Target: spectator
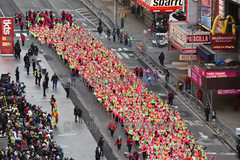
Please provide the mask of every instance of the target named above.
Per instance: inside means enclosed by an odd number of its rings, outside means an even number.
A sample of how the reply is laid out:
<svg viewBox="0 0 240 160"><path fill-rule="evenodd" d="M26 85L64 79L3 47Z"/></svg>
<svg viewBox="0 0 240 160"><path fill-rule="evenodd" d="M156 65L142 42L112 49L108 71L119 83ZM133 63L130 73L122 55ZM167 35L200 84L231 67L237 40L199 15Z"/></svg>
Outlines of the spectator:
<svg viewBox="0 0 240 160"><path fill-rule="evenodd" d="M197 95L198 99L202 102L202 97L203 93L201 89L198 89Z"/></svg>
<svg viewBox="0 0 240 160"><path fill-rule="evenodd" d="M170 91L167 96L169 102L168 103L171 107L173 105L174 93L172 91Z"/></svg>
<svg viewBox="0 0 240 160"><path fill-rule="evenodd" d="M52 82L53 80L53 90L54 88L57 89L57 83L59 80L58 76L57 76L55 72L51 79Z"/></svg>

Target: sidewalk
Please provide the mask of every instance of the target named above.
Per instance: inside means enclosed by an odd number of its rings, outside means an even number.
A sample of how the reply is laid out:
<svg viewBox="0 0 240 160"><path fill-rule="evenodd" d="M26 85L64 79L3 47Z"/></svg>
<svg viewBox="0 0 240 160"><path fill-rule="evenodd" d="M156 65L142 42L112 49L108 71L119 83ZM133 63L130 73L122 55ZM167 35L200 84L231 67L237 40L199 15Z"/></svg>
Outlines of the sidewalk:
<svg viewBox="0 0 240 160"><path fill-rule="evenodd" d="M217 95L215 90L215 92L213 92L213 109L215 109L217 113L218 118L221 120L235 132L235 128L240 127L239 120L240 122L240 110L239 112L233 111L233 95L227 95L221 96ZM147 45L147 53L148 53L154 58L158 61L158 57L161 51L162 52L163 51L165 55L165 60L164 62L166 67L178 77L182 80L184 80L184 78L188 73L186 62L180 61L178 59L180 52L178 51L168 51L168 47L160 48L152 47L150 42ZM141 32L145 29L149 29L150 27L146 25L142 22L133 14L131 14L131 12L128 6L123 6L119 4L119 8L124 8L121 12L126 13L127 17L126 15L123 31L124 32L129 32L133 34L133 40L135 35L135 37L142 37L143 32ZM113 20L113 16L114 12L113 8L113 1L101 0L93 2ZM118 13L118 26L120 21L119 15ZM119 13L119 9L118 12Z"/></svg>
<svg viewBox="0 0 240 160"><path fill-rule="evenodd" d="M30 36L26 37L25 46L21 46L22 51L20 59L15 59L15 56L9 57L0 57L0 73L7 72L11 72L12 76L11 80L16 80L15 75L15 70L18 65L20 73L20 81L24 82L26 86L26 98L30 103L42 106L43 109L49 113L51 113L51 106L49 103L52 94L56 98L56 102L58 106L58 110L60 114L59 122L54 130L54 139L63 149L64 153L64 157L73 157L76 159L95 159L95 149L97 145L95 140L89 131L87 127L83 124L76 124L74 121L74 117L73 112L74 106L71 100L66 97L66 93L63 87L59 81L58 84L57 89L52 89L51 77L54 73L51 67L50 67L45 59L44 54L39 53L39 57L46 67L49 74L49 87L46 92L47 97L43 97L43 91L42 86L35 85L35 80L31 66L30 70L30 74L28 76L26 69L24 66L23 58L27 52L28 49L33 40L40 50L40 45L34 41ZM42 74L42 78L41 83L43 82L45 75ZM15 41L19 38L15 37ZM79 127L79 125L83 126L85 127Z"/></svg>

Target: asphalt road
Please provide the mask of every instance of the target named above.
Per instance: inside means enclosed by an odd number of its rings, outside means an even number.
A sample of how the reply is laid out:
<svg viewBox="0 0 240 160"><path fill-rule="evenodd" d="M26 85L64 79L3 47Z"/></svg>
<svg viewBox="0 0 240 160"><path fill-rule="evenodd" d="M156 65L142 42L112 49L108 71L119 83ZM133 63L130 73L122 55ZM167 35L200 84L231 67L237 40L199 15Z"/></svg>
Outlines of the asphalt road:
<svg viewBox="0 0 240 160"><path fill-rule="evenodd" d="M67 0L67 2L64 0L31 0L33 1L25 0L0 0L0 8L2 12L0 12L0 16L12 16L20 11L23 13L30 9L35 10L41 10L43 11L48 10L53 10L54 14L59 16L62 10L72 13L74 18L76 19L76 23L84 26L87 30L96 31L98 23L98 18L89 11L83 4L80 0ZM177 109L180 113L182 117L187 123L190 130L195 137L199 137L197 142L207 147L206 152L209 152L209 159L213 156L221 160L230 159L232 160L237 159L236 154L227 146L222 142L218 138L214 132L205 124L207 123L203 121L193 112L176 96L174 100L174 104L173 109ZM141 66L145 69L148 67L134 54L133 49L118 42L107 41L103 34L100 38L106 46L111 47L117 54L119 58L123 60L124 64L130 69L133 69L136 65ZM165 100L167 100L166 96L169 90L157 85L151 84L146 84L149 89L160 96ZM82 99L83 107L91 107L96 108L94 101L88 100L90 94L75 92L82 95ZM66 70L66 66L59 64L53 68L57 74L61 75L65 75L60 78L66 80L69 75L70 78L70 72L62 73L62 69ZM100 128L104 128L106 124L95 120L104 114L96 113L90 116L96 116L96 119L92 119ZM116 155L116 152L113 152L111 148L113 142L106 138L110 148L108 151ZM53 57L53 52L52 54L49 50L45 52ZM81 92L84 92L85 88L80 85L78 86L81 87ZM74 102L76 98L73 94L72 96L71 96ZM118 159L122 159L123 156L117 155ZM96 134L103 134L100 129L100 133L93 133ZM96 139L100 136L93 135ZM44 51L48 48L43 47ZM90 113L86 111L86 114ZM121 134L121 131L118 132Z"/></svg>

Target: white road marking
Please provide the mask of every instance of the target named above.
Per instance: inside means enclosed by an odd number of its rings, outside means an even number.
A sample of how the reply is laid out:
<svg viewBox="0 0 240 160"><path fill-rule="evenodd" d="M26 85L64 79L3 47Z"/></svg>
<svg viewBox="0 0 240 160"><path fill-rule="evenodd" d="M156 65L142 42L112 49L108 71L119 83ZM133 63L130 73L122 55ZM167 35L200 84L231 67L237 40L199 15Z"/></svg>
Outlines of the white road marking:
<svg viewBox="0 0 240 160"><path fill-rule="evenodd" d="M33 1L32 4L34 5L37 10L42 11L42 10L35 5Z"/></svg>
<svg viewBox="0 0 240 160"><path fill-rule="evenodd" d="M238 155L235 153L220 153L220 155Z"/></svg>
<svg viewBox="0 0 240 160"><path fill-rule="evenodd" d="M122 49L120 48L118 48L118 51L122 51Z"/></svg>
<svg viewBox="0 0 240 160"><path fill-rule="evenodd" d="M210 152L207 154L213 155L217 155L217 153L215 152Z"/></svg>
<svg viewBox="0 0 240 160"><path fill-rule="evenodd" d="M83 15L79 12L80 11L75 10L76 12L88 21L96 27L98 27L96 25L89 20Z"/></svg>
<svg viewBox="0 0 240 160"><path fill-rule="evenodd" d="M112 48L112 49L110 50L115 51L117 50Z"/></svg>
<svg viewBox="0 0 240 160"><path fill-rule="evenodd" d="M205 139L208 139L208 136L203 134L202 132L199 132L200 136Z"/></svg>
<svg viewBox="0 0 240 160"><path fill-rule="evenodd" d="M25 37L28 36L27 33L23 33L23 34Z"/></svg>
<svg viewBox="0 0 240 160"><path fill-rule="evenodd" d="M87 24L83 23L82 24L83 26L87 26Z"/></svg>
<svg viewBox="0 0 240 160"><path fill-rule="evenodd" d="M15 33L16 37L20 37L20 33L16 33L16 35Z"/></svg>
<svg viewBox="0 0 240 160"><path fill-rule="evenodd" d="M63 134L61 135L57 135L60 136L72 136L77 134Z"/></svg>
<svg viewBox="0 0 240 160"><path fill-rule="evenodd" d="M120 53L127 59L132 59L125 53Z"/></svg>
<svg viewBox="0 0 240 160"><path fill-rule="evenodd" d="M2 14L4 18L5 16L3 12L1 8L0 11Z"/></svg>
<svg viewBox="0 0 240 160"><path fill-rule="evenodd" d="M14 32L21 31L21 29L14 29ZM23 29L23 31L29 31L27 29Z"/></svg>
<svg viewBox="0 0 240 160"><path fill-rule="evenodd" d="M92 14L88 12L84 12L86 13L83 13L83 15L90 15Z"/></svg>
<svg viewBox="0 0 240 160"><path fill-rule="evenodd" d="M128 51L130 49L124 48L123 49L123 50Z"/></svg>
<svg viewBox="0 0 240 160"><path fill-rule="evenodd" d="M185 120L184 118L184 122L185 121L187 125L194 126L204 126L204 125L201 121L197 120Z"/></svg>
<svg viewBox="0 0 240 160"><path fill-rule="evenodd" d="M123 59L123 57L117 52L116 51L117 56L119 59Z"/></svg>
<svg viewBox="0 0 240 160"><path fill-rule="evenodd" d="M61 12L57 9L59 8L55 7L50 1L48 2L52 5L53 9L54 7L56 11L61 14Z"/></svg>

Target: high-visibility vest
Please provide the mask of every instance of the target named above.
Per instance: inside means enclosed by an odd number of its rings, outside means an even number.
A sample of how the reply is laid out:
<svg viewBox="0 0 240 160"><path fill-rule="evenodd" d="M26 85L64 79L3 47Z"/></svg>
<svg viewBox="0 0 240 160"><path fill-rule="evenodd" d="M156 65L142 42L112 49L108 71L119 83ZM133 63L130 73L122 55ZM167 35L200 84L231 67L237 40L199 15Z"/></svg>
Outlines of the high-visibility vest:
<svg viewBox="0 0 240 160"><path fill-rule="evenodd" d="M40 77L41 73L42 72L38 72L38 79Z"/></svg>
<svg viewBox="0 0 240 160"><path fill-rule="evenodd" d="M130 35L129 38L130 41L132 41L132 35Z"/></svg>
<svg viewBox="0 0 240 160"><path fill-rule="evenodd" d="M35 78L37 75L37 71L35 71L34 74Z"/></svg>

